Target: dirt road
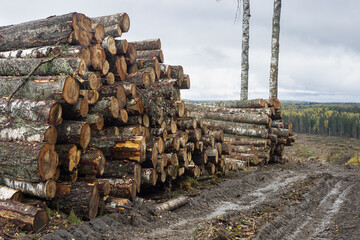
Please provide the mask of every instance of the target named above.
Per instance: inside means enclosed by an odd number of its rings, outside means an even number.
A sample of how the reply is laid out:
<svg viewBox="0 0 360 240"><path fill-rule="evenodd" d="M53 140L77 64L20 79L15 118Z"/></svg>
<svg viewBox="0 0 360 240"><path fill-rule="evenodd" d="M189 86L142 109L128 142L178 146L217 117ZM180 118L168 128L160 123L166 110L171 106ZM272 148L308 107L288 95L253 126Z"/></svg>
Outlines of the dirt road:
<svg viewBox="0 0 360 240"><path fill-rule="evenodd" d="M307 143L303 138L289 154L291 161L284 165L272 165L239 173L221 182L216 182L211 189L203 190L199 194L192 196L188 204L172 212L167 212L159 216L153 215L151 210L155 202L136 203L132 210L99 218L81 225L47 235L43 239L179 239L302 239L360 239L360 167L329 164L324 161L323 151L319 151L322 155L316 156L317 150L313 151L315 155L309 160L300 159L296 156L306 143L316 150L313 140Z"/></svg>

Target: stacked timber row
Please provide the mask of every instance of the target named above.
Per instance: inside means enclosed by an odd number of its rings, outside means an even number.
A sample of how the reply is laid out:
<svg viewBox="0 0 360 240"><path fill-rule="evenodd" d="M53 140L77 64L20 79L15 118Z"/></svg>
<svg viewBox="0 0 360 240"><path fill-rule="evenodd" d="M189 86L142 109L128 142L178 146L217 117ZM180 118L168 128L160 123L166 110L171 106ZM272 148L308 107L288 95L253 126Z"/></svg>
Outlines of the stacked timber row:
<svg viewBox="0 0 360 240"><path fill-rule="evenodd" d="M160 39L131 42L119 37L130 28L130 20L126 13L93 18L77 13L72 13L15 25L0 27L0 186L0 216L17 220L30 225L37 231L44 228L48 221L47 216L42 208L20 203L32 196L41 202L46 199L49 206L59 207L64 212L75 211L76 215L88 219L129 206L142 187L150 187L166 181L171 181L182 175L198 177L208 171L213 175L216 170L224 172L239 167L236 163L226 165L222 155L231 151L230 143L224 143L223 131L210 131L186 111L184 103L180 97L180 89L190 89L190 77L184 73L182 66L165 64Z"/></svg>
<svg viewBox="0 0 360 240"><path fill-rule="evenodd" d="M292 125L284 125L282 120L281 109L281 103L276 99L271 99L268 101L261 99L254 100L247 100L237 101L202 103L186 103L187 108L191 111L192 116L202 119L204 125L210 129L215 130L222 130L225 134L225 141L229 141L232 145L232 153L226 157L227 161L242 160L253 165L263 164L270 162L283 162L284 147L293 145L295 141L292 131Z"/></svg>

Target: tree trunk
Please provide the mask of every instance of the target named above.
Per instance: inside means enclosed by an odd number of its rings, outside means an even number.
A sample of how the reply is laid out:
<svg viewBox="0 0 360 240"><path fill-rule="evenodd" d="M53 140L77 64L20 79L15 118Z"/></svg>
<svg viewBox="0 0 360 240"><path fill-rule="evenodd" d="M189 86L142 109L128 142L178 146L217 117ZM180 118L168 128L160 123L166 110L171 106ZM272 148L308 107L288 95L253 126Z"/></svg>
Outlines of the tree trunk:
<svg viewBox="0 0 360 240"><path fill-rule="evenodd" d="M160 50L161 48L161 41L158 37L157 39L149 39L140 41L136 41L130 42L135 45L137 50L139 51L148 50Z"/></svg>
<svg viewBox="0 0 360 240"><path fill-rule="evenodd" d="M155 77L153 76L150 76L153 84L155 82L155 78L158 79L160 79L161 72L160 67L159 60L158 62L157 58L152 58L154 59L138 59L137 63L138 65L138 71L144 68L150 68L154 69ZM141 63L139 67L139 60ZM150 73L150 75L154 74L152 73Z"/></svg>
<svg viewBox="0 0 360 240"><path fill-rule="evenodd" d="M3 186L0 185L0 201L5 200L11 200L19 202L21 202L23 198L23 193L20 191L9 187Z"/></svg>
<svg viewBox="0 0 360 240"><path fill-rule="evenodd" d="M182 89L190 89L190 78L188 74L184 74L183 80L179 88Z"/></svg>
<svg viewBox="0 0 360 240"><path fill-rule="evenodd" d="M183 67L179 65L175 66L176 65L172 65L171 68L171 78L173 79L177 79L177 81L176 86L179 87L181 86L184 78L184 74Z"/></svg>
<svg viewBox="0 0 360 240"><path fill-rule="evenodd" d="M124 87L122 83L116 83L116 84L105 86L102 87L99 91L101 97L116 97L119 102L119 108L121 108L125 107L127 103L126 92Z"/></svg>
<svg viewBox="0 0 360 240"><path fill-rule="evenodd" d="M267 108L268 106L267 101L263 99L254 99L250 100L232 101L213 102L208 104L202 104L205 106L215 106L219 107L236 108Z"/></svg>
<svg viewBox="0 0 360 240"><path fill-rule="evenodd" d="M121 81L124 81L126 77L127 71L127 66L126 61L124 56L119 56L115 55L115 56L110 58L109 60L110 66L110 71L114 72L115 73L120 77Z"/></svg>
<svg viewBox="0 0 360 240"><path fill-rule="evenodd" d="M72 105L68 104L62 104L63 112L63 118L67 120L79 120L83 118L87 117L87 116L89 109L89 105L87 100L83 98L80 98L76 103Z"/></svg>
<svg viewBox="0 0 360 240"><path fill-rule="evenodd" d="M144 110L144 103L142 99L140 98L135 98L133 99L128 99L126 107L127 112L131 115L134 115L143 114Z"/></svg>
<svg viewBox="0 0 360 240"><path fill-rule="evenodd" d="M145 68L139 70L135 73L134 73L127 75L125 80L126 82L130 82L135 84L138 86L145 88L149 88L151 84L152 80L151 77L152 79L151 75L155 76L155 72L153 68Z"/></svg>
<svg viewBox="0 0 360 240"><path fill-rule="evenodd" d="M134 44L128 43L128 49L126 55L126 62L129 64L136 64L136 60L138 59L137 55L136 46Z"/></svg>
<svg viewBox="0 0 360 240"><path fill-rule="evenodd" d="M86 122L73 121L69 120L68 121L64 121L62 124L57 127L58 133L58 142L61 143L69 143L76 144L81 146L83 150L85 150L89 144L91 137L91 131L90 124Z"/></svg>
<svg viewBox="0 0 360 240"><path fill-rule="evenodd" d="M205 126L210 127L208 128L214 129L223 130L224 133L238 135L238 136L242 136L257 137L266 139L268 136L268 130L266 129L256 128L238 127L230 124L216 123L212 121L203 121Z"/></svg>
<svg viewBox="0 0 360 240"><path fill-rule="evenodd" d="M112 152L112 158L115 159L126 159L139 162L140 163L146 160L146 146L145 137L141 136L134 136L134 137L124 142L119 142L109 150Z"/></svg>
<svg viewBox="0 0 360 240"><path fill-rule="evenodd" d="M281 4L281 0L274 0L274 10L273 14L272 31L272 42L271 47L272 45L271 58L270 74L269 87L269 99L278 98L278 72L279 52L279 48L280 26Z"/></svg>
<svg viewBox="0 0 360 240"><path fill-rule="evenodd" d="M52 200L52 204L56 206L58 205L63 212L68 213L73 210L77 216L83 217L87 218L92 219L96 217L98 213L99 199L100 199L98 189L95 183L76 182L74 183L65 182L57 183L56 197Z"/></svg>
<svg viewBox="0 0 360 240"><path fill-rule="evenodd" d="M286 138L290 136L289 131L289 129L281 128L271 128L272 133L277 135L280 138Z"/></svg>
<svg viewBox="0 0 360 240"><path fill-rule="evenodd" d="M24 98L44 100L51 99L58 101L65 100L66 103L70 104L74 104L78 101L79 95L79 86L78 82L69 76L36 76L26 82L24 86L19 89L15 94L14 97L19 98ZM0 96L9 96L23 81L23 77L0 77Z"/></svg>
<svg viewBox="0 0 360 240"><path fill-rule="evenodd" d="M201 173L200 168L196 165L190 165L186 168L185 172L186 170L186 174L190 176L195 178L199 178Z"/></svg>
<svg viewBox="0 0 360 240"><path fill-rule="evenodd" d="M44 209L38 208L28 205L23 204L15 201L9 200L0 200L0 217L11 220L23 223L23 224L31 226L35 233L37 233L45 229L49 222L48 215Z"/></svg>
<svg viewBox="0 0 360 240"><path fill-rule="evenodd" d="M161 49L159 50L151 50L137 51L137 58L140 59L151 59L155 57L158 59L159 63L164 63L164 58L162 50Z"/></svg>
<svg viewBox="0 0 360 240"><path fill-rule="evenodd" d="M256 147L266 147L271 144L269 139L265 139L246 137L240 137L233 135L229 135L227 138L226 136L224 140L227 141L231 142L231 144L236 146L243 145L253 145Z"/></svg>
<svg viewBox="0 0 360 240"><path fill-rule="evenodd" d="M4 51L21 48L27 48L66 43L71 43L88 46L92 38L92 29L90 19L84 15L79 13L71 13L59 16L53 16L43 19L7 26L0 28L0 33L1 37L0 42L0 51Z"/></svg>
<svg viewBox="0 0 360 240"><path fill-rule="evenodd" d="M215 112L217 113L209 112L205 112L205 111L201 113L192 113L192 115L198 118L212 119L217 120L232 122L245 123L257 124L262 125L269 125L270 121L270 117L266 115L261 114L241 113L234 114L228 113L223 113Z"/></svg>
<svg viewBox="0 0 360 240"><path fill-rule="evenodd" d="M28 182L6 178L2 178L4 179L0 179L0 183L1 182L8 187L19 190L23 193L26 194L48 200L50 200L55 197L56 189L56 182L53 180L49 180L45 182L41 182L35 183Z"/></svg>
<svg viewBox="0 0 360 240"><path fill-rule="evenodd" d="M27 181L35 182L44 181L50 179L55 175L56 169L58 162L58 158L56 153L54 150L54 146L47 143L33 143L11 142L0 142L0 166L0 174L7 177L14 178L23 179Z"/></svg>
<svg viewBox="0 0 360 240"><path fill-rule="evenodd" d="M209 148L206 150L206 154L207 156L208 162L213 162L211 163L217 164L219 160L218 153L217 149L215 148Z"/></svg>
<svg viewBox="0 0 360 240"><path fill-rule="evenodd" d="M35 71L33 75L45 76L56 75L71 75L75 72L77 72L81 75L85 74L87 69L86 64L84 60L79 58L56 58L51 61L47 63L42 65ZM0 59L0 76L25 76L29 74L38 65L41 60L32 58L11 58L7 59Z"/></svg>
<svg viewBox="0 0 360 240"><path fill-rule="evenodd" d="M78 174L81 176L102 176L104 172L105 168L106 160L101 150L95 149L89 149L87 150L81 154L80 161L78 165Z"/></svg>
<svg viewBox="0 0 360 240"><path fill-rule="evenodd" d="M240 99L243 100L248 100L248 83L249 61L249 38L250 34L249 30L250 16L250 1L248 0L243 0L243 19L242 28L243 32L242 37L242 45L241 66L241 94Z"/></svg>
<svg viewBox="0 0 360 240"><path fill-rule="evenodd" d="M128 32L130 27L130 19L127 13L119 13L111 15L97 17L91 18L92 24L100 24L104 26L104 28L118 24L119 24L122 31L123 32Z"/></svg>
<svg viewBox="0 0 360 240"><path fill-rule="evenodd" d="M62 109L60 104L53 100L42 100L20 99L13 99L7 104L7 97L0 97L0 113L10 117L16 117L21 118L27 120L38 122L42 122L54 125L60 124L62 120L61 116L62 114Z"/></svg>
<svg viewBox="0 0 360 240"><path fill-rule="evenodd" d="M239 146L232 146L232 152L235 153L249 153L254 154L256 152L255 149L253 145L241 145Z"/></svg>
<svg viewBox="0 0 360 240"><path fill-rule="evenodd" d="M233 108L227 107L211 106L199 104L195 104L187 101L186 105L187 109L193 112L198 113L196 112L202 113L206 112L207 113L216 113L237 114L262 114L267 115L270 117L276 112L271 109L272 108Z"/></svg>
<svg viewBox="0 0 360 240"><path fill-rule="evenodd" d="M22 118L8 118L4 116L0 116L0 141L6 142L9 141L34 142L47 142L51 144L55 144L57 140L57 132L56 128L51 125L45 124L40 122L36 122L20 119Z"/></svg>

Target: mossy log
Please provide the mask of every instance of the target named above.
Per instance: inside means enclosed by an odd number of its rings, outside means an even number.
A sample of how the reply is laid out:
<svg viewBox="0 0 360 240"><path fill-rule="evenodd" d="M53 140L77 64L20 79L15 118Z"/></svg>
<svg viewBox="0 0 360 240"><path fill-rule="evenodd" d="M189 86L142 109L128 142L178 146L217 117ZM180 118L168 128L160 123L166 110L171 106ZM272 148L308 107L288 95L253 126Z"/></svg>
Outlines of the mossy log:
<svg viewBox="0 0 360 240"><path fill-rule="evenodd" d="M32 182L36 182L48 180L52 178L55 174L58 163L58 157L54 149L54 145L42 142L40 143L11 142L0 142L0 175L11 178L22 179L26 181Z"/></svg>
<svg viewBox="0 0 360 240"><path fill-rule="evenodd" d="M87 70L86 64L84 60L79 58L56 58L51 61L41 65L34 73L34 75L44 76L57 75L71 75L75 72L77 72L81 75L85 74ZM27 76L39 63L40 59L28 58L19 58L1 59L0 57L0 76Z"/></svg>
<svg viewBox="0 0 360 240"><path fill-rule="evenodd" d="M14 98L26 98L31 99L46 100L51 99L60 102L63 100L69 104L74 104L78 101L79 95L79 83L73 78L69 76L33 76L15 93ZM10 77L5 77L1 76L0 79L0 96L9 96L23 81L23 77L12 76Z"/></svg>

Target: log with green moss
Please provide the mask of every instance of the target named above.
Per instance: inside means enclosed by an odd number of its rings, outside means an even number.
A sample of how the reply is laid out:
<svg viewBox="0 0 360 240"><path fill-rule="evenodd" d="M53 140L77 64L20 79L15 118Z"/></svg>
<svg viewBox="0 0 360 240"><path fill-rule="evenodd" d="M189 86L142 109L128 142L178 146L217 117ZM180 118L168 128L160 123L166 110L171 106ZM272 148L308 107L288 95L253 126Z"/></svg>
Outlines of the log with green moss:
<svg viewBox="0 0 360 240"><path fill-rule="evenodd" d="M0 175L10 178L17 179L22 179L26 181L33 182L38 182L48 180L54 177L58 163L58 157L54 149L54 145L49 144L41 142L42 143L10 142L0 142Z"/></svg>
<svg viewBox="0 0 360 240"><path fill-rule="evenodd" d="M15 93L14 98L23 98L43 100L51 99L55 100L59 102L63 100L69 104L74 104L78 101L79 95L79 83L75 79L70 76L33 76ZM12 76L0 76L0 96L9 96L24 81L24 77Z"/></svg>

